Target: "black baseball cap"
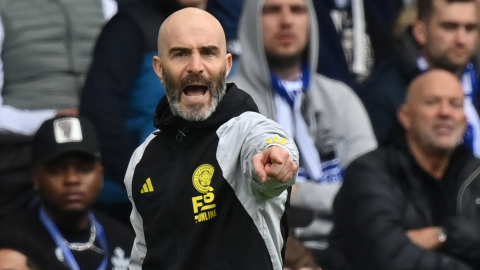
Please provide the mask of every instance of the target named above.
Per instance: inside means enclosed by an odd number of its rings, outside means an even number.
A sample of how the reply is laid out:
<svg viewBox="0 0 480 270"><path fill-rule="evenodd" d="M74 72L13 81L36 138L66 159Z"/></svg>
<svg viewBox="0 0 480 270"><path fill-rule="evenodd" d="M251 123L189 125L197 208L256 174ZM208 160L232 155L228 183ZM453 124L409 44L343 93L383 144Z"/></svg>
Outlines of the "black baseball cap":
<svg viewBox="0 0 480 270"><path fill-rule="evenodd" d="M100 146L95 129L91 122L82 117L56 117L45 121L40 127L34 137L33 144L33 162L47 163L52 161L62 155L72 152L78 152L87 154L98 159L101 157L100 150Z"/></svg>

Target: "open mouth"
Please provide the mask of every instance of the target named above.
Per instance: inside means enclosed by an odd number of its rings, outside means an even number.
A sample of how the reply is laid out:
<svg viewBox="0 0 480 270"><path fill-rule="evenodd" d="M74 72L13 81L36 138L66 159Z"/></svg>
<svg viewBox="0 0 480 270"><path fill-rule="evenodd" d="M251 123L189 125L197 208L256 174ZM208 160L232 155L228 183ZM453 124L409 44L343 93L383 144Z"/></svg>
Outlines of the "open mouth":
<svg viewBox="0 0 480 270"><path fill-rule="evenodd" d="M199 98L203 96L207 93L208 89L209 88L205 85L189 85L183 88L183 94L189 97L190 98Z"/></svg>

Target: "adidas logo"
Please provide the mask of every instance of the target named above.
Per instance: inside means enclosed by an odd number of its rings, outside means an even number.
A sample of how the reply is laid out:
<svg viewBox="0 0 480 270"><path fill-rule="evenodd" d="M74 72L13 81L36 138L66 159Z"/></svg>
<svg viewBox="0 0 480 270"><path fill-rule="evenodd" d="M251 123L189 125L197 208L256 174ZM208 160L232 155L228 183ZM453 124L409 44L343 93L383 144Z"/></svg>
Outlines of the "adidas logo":
<svg viewBox="0 0 480 270"><path fill-rule="evenodd" d="M149 177L146 181L146 182L143 186L142 191L141 189L141 194L149 192L153 192L154 190L153 186L152 185L151 180Z"/></svg>

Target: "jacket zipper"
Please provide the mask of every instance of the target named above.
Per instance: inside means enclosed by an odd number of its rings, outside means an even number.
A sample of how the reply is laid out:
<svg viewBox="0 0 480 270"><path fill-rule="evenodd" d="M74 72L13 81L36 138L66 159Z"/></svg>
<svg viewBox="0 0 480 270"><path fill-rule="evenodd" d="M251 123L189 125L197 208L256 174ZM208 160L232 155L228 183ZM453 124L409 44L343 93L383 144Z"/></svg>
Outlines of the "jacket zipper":
<svg viewBox="0 0 480 270"><path fill-rule="evenodd" d="M460 214L461 214L462 206L461 208L464 193L466 189L470 184L480 173L480 168L476 169L462 185L459 191L459 193L457 199L457 213Z"/></svg>

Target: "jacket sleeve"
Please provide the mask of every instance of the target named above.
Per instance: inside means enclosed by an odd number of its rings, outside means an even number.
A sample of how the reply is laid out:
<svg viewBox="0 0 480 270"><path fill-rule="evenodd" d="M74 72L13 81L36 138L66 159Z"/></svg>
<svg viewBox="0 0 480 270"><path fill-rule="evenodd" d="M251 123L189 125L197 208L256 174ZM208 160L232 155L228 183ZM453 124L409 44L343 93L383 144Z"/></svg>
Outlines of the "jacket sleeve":
<svg viewBox="0 0 480 270"><path fill-rule="evenodd" d="M236 169L239 166L253 188L267 198L276 197L295 182L296 175L285 184L270 178L266 184L262 184L261 180L255 175L252 160L253 156L272 146L278 146L288 151L294 161L298 166L299 156L297 148L292 139L281 128L277 123L257 113L251 112L246 112L239 116L232 119L220 127L216 134L219 136L219 146L217 150L217 158L221 164L225 174L233 173Z"/></svg>
<svg viewBox="0 0 480 270"><path fill-rule="evenodd" d="M3 104L2 92L4 83L4 76L3 61L0 57L0 132L7 132L30 136L33 136L44 121L55 116L57 111L52 109L48 110L24 110ZM5 31L2 20L0 17L0 56L3 49L3 45L5 37Z"/></svg>
<svg viewBox="0 0 480 270"><path fill-rule="evenodd" d="M412 243L406 235L406 230L403 225L404 203L407 199L399 186L381 166L386 164L372 155L368 155L356 160L347 168L344 182L334 202L334 216L336 235L341 235L344 250L358 269L397 270L415 270L419 269L426 270L467 270L472 268L459 259L437 250L425 250Z"/></svg>
<svg viewBox="0 0 480 270"><path fill-rule="evenodd" d="M447 234L447 240L442 246L441 250L447 253L452 254L468 262L478 270L480 267L480 220L471 217L457 216L447 217L442 223L442 225L445 229Z"/></svg>
<svg viewBox="0 0 480 270"><path fill-rule="evenodd" d="M129 270L141 270L142 268L143 261L146 255L147 250L145 240L145 238L142 225L143 221L140 215L136 209L134 204L133 206L132 213L131 212L130 219L136 235L134 241L131 253L129 266Z"/></svg>
<svg viewBox="0 0 480 270"><path fill-rule="evenodd" d="M369 117L361 101L352 90L352 93L349 98L345 99L345 103L342 107L346 110L343 121L347 121L346 140L346 149L340 150L346 157L346 162L342 161L342 166L345 168L356 158L376 148L377 147L377 143Z"/></svg>
<svg viewBox="0 0 480 270"><path fill-rule="evenodd" d="M132 184L133 178L137 164L139 163L148 144L148 143L156 136L152 134L147 138L145 142L136 149L132 156L130 160L124 180L124 183L127 191L128 197L132 204L132 212L130 216L130 220L135 233L135 237L131 253L129 269L132 270L141 270L142 268L143 261L146 255L147 250L143 226L143 219L140 214L137 210L133 197L132 192Z"/></svg>
<svg viewBox="0 0 480 270"><path fill-rule="evenodd" d="M315 114L312 119L315 119L317 128L321 132L315 140L317 144L322 142L322 137L328 136L329 131L333 133L335 144L335 150L341 166L345 168L356 158L376 148L377 144L370 120L364 106L359 98L351 88L342 83L320 75L315 82L319 87L313 88L309 95L311 107L315 110ZM317 149L322 149L323 145L317 145Z"/></svg>

